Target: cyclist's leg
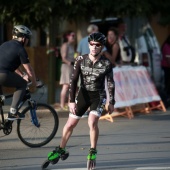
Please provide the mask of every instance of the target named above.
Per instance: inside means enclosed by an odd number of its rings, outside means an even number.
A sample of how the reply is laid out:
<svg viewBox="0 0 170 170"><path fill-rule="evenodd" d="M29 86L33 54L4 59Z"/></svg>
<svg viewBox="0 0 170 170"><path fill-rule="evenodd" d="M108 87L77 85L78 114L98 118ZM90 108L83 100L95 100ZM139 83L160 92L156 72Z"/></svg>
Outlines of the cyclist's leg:
<svg viewBox="0 0 170 170"><path fill-rule="evenodd" d="M22 99L25 93L26 89L27 83L22 77L15 73L11 72L10 71L7 75L7 79L6 80L3 84L3 86L9 87L13 87L16 88L15 92L14 92L12 101L11 105L10 112L13 114L17 113L17 110L18 106Z"/></svg>
<svg viewBox="0 0 170 170"><path fill-rule="evenodd" d="M0 85L2 86L6 80L8 76L8 73L3 73L5 72L1 73L0 74Z"/></svg>

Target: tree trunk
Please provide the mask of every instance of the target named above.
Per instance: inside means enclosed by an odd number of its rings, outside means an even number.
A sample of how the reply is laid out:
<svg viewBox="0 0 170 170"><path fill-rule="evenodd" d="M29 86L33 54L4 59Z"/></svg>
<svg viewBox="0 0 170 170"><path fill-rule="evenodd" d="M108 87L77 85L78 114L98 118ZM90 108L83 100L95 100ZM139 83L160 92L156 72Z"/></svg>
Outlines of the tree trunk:
<svg viewBox="0 0 170 170"><path fill-rule="evenodd" d="M56 59L55 52L51 52L50 54L49 52L48 65L48 77L49 75L48 82L48 95L47 100L49 104L51 104L55 103L55 95L56 87L55 83L56 79ZM55 36L58 29L58 25L56 23L58 22L53 22L49 27L49 43L47 44L50 50L51 46L53 49L56 45L56 36Z"/></svg>

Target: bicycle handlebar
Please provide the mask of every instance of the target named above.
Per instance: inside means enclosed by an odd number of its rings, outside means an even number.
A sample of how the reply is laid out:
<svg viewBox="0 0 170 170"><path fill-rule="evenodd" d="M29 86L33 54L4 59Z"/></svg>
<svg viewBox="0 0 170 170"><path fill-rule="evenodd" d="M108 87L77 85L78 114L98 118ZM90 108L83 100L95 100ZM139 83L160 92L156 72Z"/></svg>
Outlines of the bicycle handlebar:
<svg viewBox="0 0 170 170"><path fill-rule="evenodd" d="M44 85L44 84L41 80L37 79L36 82L37 82L36 87L39 88L43 87Z"/></svg>
<svg viewBox="0 0 170 170"><path fill-rule="evenodd" d="M44 86L44 84L41 80L37 79L36 80L36 88L40 88ZM30 86L32 83L30 80L27 84L27 86Z"/></svg>

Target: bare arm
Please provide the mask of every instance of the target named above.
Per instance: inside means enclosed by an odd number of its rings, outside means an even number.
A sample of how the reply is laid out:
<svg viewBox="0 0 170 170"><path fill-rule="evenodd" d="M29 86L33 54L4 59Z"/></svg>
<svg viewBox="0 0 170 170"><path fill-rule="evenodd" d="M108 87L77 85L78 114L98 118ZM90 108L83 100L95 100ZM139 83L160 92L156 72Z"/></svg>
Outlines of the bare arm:
<svg viewBox="0 0 170 170"><path fill-rule="evenodd" d="M16 69L15 72L28 82L29 81L29 77L28 76L25 72L24 73L20 67Z"/></svg>
<svg viewBox="0 0 170 170"><path fill-rule="evenodd" d="M112 47L112 56L115 66L116 64L116 59L118 55L119 50L120 48L118 43L115 43Z"/></svg>
<svg viewBox="0 0 170 170"><path fill-rule="evenodd" d="M31 65L29 64L31 63L26 63L28 64L23 64L24 70L25 68L26 73L33 84L35 87L36 85L36 78L35 73Z"/></svg>
<svg viewBox="0 0 170 170"><path fill-rule="evenodd" d="M119 50L120 47L119 47L118 43L115 43L112 47L112 55L111 55L106 51L103 52L103 54L106 58L110 60L113 65L116 65L116 58L118 54Z"/></svg>
<svg viewBox="0 0 170 170"><path fill-rule="evenodd" d="M102 54L108 59L109 59L112 64L114 64L114 60L113 60L111 55L106 51L103 51Z"/></svg>
<svg viewBox="0 0 170 170"><path fill-rule="evenodd" d="M22 77L23 75L23 71L19 68L18 67L15 71L16 73Z"/></svg>

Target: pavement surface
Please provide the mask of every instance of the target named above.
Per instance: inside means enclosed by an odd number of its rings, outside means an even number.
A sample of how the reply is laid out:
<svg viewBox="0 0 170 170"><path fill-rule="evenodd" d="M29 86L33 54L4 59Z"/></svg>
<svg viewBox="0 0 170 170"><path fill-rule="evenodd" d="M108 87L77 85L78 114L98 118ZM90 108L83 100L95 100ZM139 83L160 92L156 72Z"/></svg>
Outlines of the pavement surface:
<svg viewBox="0 0 170 170"><path fill-rule="evenodd" d="M100 120L99 122L100 134L98 142L98 150L96 170L170 170L170 111L168 108L167 112L156 110L149 114L135 113L134 118L129 120L127 117L118 117L114 118L114 122L112 123L106 120ZM47 146L40 148L29 148L25 146L18 140L16 132L4 137L3 132L0 130L0 170L6 170L10 169L21 170L40 170L42 162L46 159L47 153L52 150L58 145L62 134L62 129L68 117L68 112L58 111L60 125L55 138ZM70 155L68 159L64 161L59 161L59 163L55 165L49 165L48 170L87 170L86 165L86 158L89 148L89 129L87 123L87 118L83 118L75 129L67 146L67 150L69 151ZM41 94L36 94L31 97L42 102L46 102L46 98L40 98ZM6 101L4 108L5 113L9 110L9 105L11 101ZM17 126L15 122L13 126Z"/></svg>
<svg viewBox="0 0 170 170"><path fill-rule="evenodd" d="M164 113L159 111L155 111L147 115L141 114L135 114L135 117L131 120L125 117L117 117L113 123L103 120L99 121L100 133L98 144L98 150L96 170L158 170L165 170L170 169L170 110ZM10 169L21 170L41 170L41 165L44 161L48 152L53 150L59 143L62 133L62 129L67 119L65 116L59 118L60 124L56 137L47 146L40 148L30 148L26 147L18 140L16 132L14 131L9 136L3 136L2 130L0 133L0 170L6 170ZM89 130L87 124L87 118L83 118L76 127L66 147L70 154L69 158L64 161L59 161L59 163L55 165L49 165L48 170L86 170L86 158L89 148ZM14 124L14 128L16 128L16 124Z"/></svg>

